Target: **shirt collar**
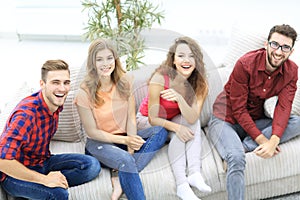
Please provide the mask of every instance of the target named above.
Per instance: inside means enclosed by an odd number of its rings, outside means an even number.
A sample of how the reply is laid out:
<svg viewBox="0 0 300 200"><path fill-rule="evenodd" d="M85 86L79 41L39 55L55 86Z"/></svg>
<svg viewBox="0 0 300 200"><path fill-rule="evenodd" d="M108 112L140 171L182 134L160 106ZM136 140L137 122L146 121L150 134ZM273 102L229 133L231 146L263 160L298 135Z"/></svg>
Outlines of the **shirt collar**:
<svg viewBox="0 0 300 200"><path fill-rule="evenodd" d="M267 51L264 49L263 55L261 59L262 59L264 60L258 63L262 63L258 66L258 71L266 71L266 55ZM283 66L285 65L285 61L279 68L272 73L273 74L279 74L279 73L283 75Z"/></svg>
<svg viewBox="0 0 300 200"><path fill-rule="evenodd" d="M59 106L57 110L56 110L53 114L50 110L44 99L43 95L42 94L42 90L40 90L38 95L38 99L41 110L42 109L50 115L52 115L50 116L58 114L63 110L63 106Z"/></svg>

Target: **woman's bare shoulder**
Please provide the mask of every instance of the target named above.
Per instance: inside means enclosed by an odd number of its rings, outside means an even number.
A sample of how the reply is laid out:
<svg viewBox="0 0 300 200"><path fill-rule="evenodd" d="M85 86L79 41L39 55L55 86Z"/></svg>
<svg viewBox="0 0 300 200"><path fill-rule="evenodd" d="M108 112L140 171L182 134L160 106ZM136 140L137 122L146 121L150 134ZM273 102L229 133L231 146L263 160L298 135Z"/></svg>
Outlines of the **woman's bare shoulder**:
<svg viewBox="0 0 300 200"><path fill-rule="evenodd" d="M164 76L158 72L154 73L154 74L150 80L149 84L150 83L151 84L155 84L164 85L165 80L164 82Z"/></svg>

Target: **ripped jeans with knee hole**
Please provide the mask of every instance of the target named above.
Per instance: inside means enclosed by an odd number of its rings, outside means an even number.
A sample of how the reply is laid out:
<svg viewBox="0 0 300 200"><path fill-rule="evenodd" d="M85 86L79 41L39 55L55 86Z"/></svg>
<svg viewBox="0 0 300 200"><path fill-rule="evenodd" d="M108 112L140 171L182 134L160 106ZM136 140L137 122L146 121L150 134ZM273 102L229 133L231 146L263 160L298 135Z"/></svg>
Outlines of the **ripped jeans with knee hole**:
<svg viewBox="0 0 300 200"><path fill-rule="evenodd" d="M154 126L143 130L139 130L137 134L147 141L143 145L139 151L137 151L132 155L127 152L127 146L119 144L106 143L94 140L88 138L86 145L86 153L93 156L98 159L101 163L103 167L107 167L113 169L117 169L119 172L119 177L121 186L126 196L130 200L144 200L145 196L141 180L140 181L139 173L151 160L154 156L157 151L164 145L167 139L168 133L164 128L158 126Z"/></svg>

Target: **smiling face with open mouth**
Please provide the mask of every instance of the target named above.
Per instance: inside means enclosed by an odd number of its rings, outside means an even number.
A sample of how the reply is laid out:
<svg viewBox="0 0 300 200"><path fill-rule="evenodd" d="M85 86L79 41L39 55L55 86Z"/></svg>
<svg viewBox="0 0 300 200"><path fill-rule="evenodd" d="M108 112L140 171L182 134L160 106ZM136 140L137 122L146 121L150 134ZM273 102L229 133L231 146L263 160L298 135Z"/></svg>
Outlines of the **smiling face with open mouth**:
<svg viewBox="0 0 300 200"><path fill-rule="evenodd" d="M267 50L267 70L272 72L282 65L289 57L292 53L293 52L292 45L292 39L290 38L275 32L276 33L273 33L269 43L267 42L265 43L265 47ZM283 51L282 48L287 49L285 48L290 47L291 50L287 52ZM276 48L274 47L271 46L276 46Z"/></svg>
<svg viewBox="0 0 300 200"><path fill-rule="evenodd" d="M112 51L108 49L104 49L99 51L98 51L96 55L96 65L98 72L99 75L102 76L106 77L111 75L115 68L115 59Z"/></svg>
<svg viewBox="0 0 300 200"><path fill-rule="evenodd" d="M68 93L70 89L70 75L68 71L69 70L57 70L53 71L49 71L47 75L46 82L42 81L41 79L40 84L42 89L43 97L51 112L55 112L58 108L58 107L63 105L66 99Z"/></svg>
<svg viewBox="0 0 300 200"><path fill-rule="evenodd" d="M186 78L187 78L191 75L195 68L195 60L194 55L190 48L187 44L182 43L177 46L174 59L174 63L176 67L177 72L179 73Z"/></svg>

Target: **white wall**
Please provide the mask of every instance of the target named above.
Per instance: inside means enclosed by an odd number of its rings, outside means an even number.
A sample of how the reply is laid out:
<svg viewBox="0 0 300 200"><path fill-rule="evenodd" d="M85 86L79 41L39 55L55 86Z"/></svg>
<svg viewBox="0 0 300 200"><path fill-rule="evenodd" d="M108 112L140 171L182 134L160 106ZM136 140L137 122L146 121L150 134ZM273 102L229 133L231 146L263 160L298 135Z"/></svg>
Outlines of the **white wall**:
<svg viewBox="0 0 300 200"><path fill-rule="evenodd" d="M164 8L166 12L166 18L163 27L164 27L181 32L185 34L197 34L201 31L212 30L220 31L218 30L230 31L233 24L244 22L251 26L263 26L267 23L271 23L275 24L286 23L296 26L300 33L300 24L299 17L300 19L299 9L300 3L296 0L284 0L286 1L278 0L164 0L160 0L161 4Z"/></svg>
<svg viewBox="0 0 300 200"><path fill-rule="evenodd" d="M0 34L1 32L3 36L4 35L8 33L15 33L16 26L15 17L15 1L12 1L0 0ZM1 33L0 35L1 37Z"/></svg>
<svg viewBox="0 0 300 200"><path fill-rule="evenodd" d="M265 26L266 24L286 23L290 24L300 31L300 15L298 10L300 3L296 0L197 0L150 0L155 4L159 5L161 9L165 11L165 20L163 20L161 26L155 24L155 27L170 29L191 36L196 36L210 32L223 35L229 34L233 24L242 22L250 26L256 27ZM0 0L0 32L13 32L18 31L25 34L35 33L39 34L70 35L79 35L83 33L83 29L87 21L86 16L82 11L81 0L12 0L8 1L4 0Z"/></svg>

